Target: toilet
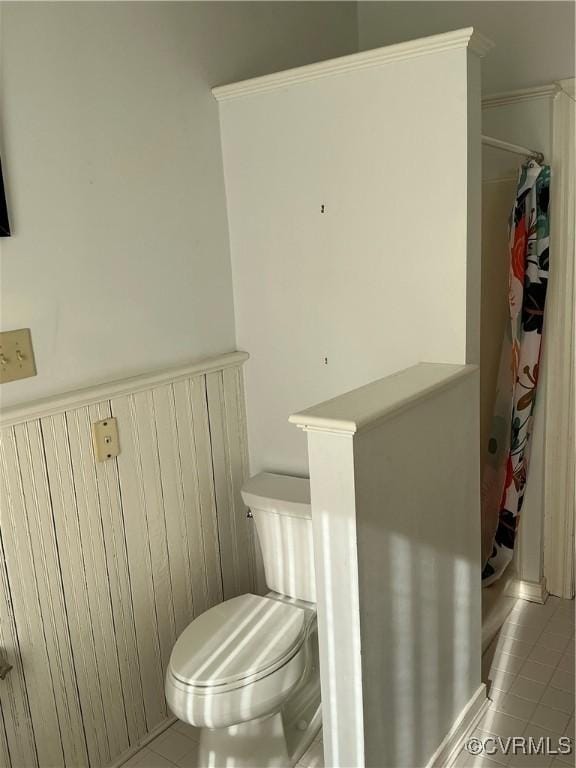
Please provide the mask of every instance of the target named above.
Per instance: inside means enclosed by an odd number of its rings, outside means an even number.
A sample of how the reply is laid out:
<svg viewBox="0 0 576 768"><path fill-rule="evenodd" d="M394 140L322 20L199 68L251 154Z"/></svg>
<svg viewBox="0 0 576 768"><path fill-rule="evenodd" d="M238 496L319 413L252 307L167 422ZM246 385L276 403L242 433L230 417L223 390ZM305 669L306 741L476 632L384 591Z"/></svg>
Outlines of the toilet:
<svg viewBox="0 0 576 768"><path fill-rule="evenodd" d="M166 676L165 693L170 710L181 720L200 728L199 766L238 768L282 768L295 765L319 732L321 721L315 585L309 481L301 478L262 473L249 479L242 488L242 498L253 516L262 554L268 591L266 595L244 594L212 607L189 624L179 637L172 651Z"/></svg>

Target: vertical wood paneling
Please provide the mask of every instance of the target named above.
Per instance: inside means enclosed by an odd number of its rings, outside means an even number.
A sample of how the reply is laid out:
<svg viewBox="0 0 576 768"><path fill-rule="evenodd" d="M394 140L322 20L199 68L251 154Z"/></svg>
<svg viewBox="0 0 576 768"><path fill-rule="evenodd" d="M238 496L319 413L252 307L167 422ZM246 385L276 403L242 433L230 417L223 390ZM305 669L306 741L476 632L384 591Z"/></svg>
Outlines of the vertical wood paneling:
<svg viewBox="0 0 576 768"><path fill-rule="evenodd" d="M102 518L102 524L114 621L114 638L116 643L122 688L123 701L130 745L134 744L147 732L134 619L124 523L117 464L115 461L95 462L96 477ZM91 423L105 419L111 415L110 403L106 401L89 407L89 415Z"/></svg>
<svg viewBox="0 0 576 768"><path fill-rule="evenodd" d="M0 690L0 755L9 753L12 767L103 768L168 717L164 696L164 674L175 639L193 618L224 598L253 589L254 557L252 527L246 518L239 491L247 470L247 459L242 381L238 369L163 384L101 402L55 413L2 430L1 466L2 520L0 543L5 546L6 566L0 561L0 642L14 668ZM117 460L96 463L92 442L92 423L113 415L118 419L121 452Z"/></svg>
<svg viewBox="0 0 576 768"><path fill-rule="evenodd" d="M204 376L191 379L187 382L191 413L192 434L194 439L196 463L200 501L200 512L208 591L208 608L223 600L223 581L221 569L221 557L218 530L216 501L208 406L206 391L206 380Z"/></svg>
<svg viewBox="0 0 576 768"><path fill-rule="evenodd" d="M206 384L214 476L221 564L224 599L228 599L241 593L239 574L240 568L238 550L236 544L238 539L237 530L237 522L234 514L233 493L229 471L229 453L223 423L225 416L225 408L222 377L219 371L206 376Z"/></svg>
<svg viewBox="0 0 576 768"><path fill-rule="evenodd" d="M77 502L74 469L71 452L66 414L59 414L41 420L52 501L52 505L60 556L62 579L67 608L68 625L74 654L76 673L76 682L81 702L86 742L91 764L104 766L110 758L110 751L101 685L99 681L98 659L90 609L89 584L86 572L87 566L83 553L80 514Z"/></svg>
<svg viewBox="0 0 576 768"><path fill-rule="evenodd" d="M221 371L222 378L225 408L223 423L228 449L229 463L228 472L231 495L230 502L237 525L238 541L238 549L240 556L240 586L241 592L254 591L256 587L255 533L253 519L247 517L247 509L241 497L241 489L248 476L248 449L245 425L244 396L242 374L239 368Z"/></svg>
<svg viewBox="0 0 576 768"><path fill-rule="evenodd" d="M0 758L0 766L11 766L15 768L36 767L37 760L27 693L19 647L7 573L2 539L0 530L0 653L8 664L12 665L12 669L4 681L0 683ZM0 497L6 504L7 496L4 480L0 477Z"/></svg>
<svg viewBox="0 0 576 768"><path fill-rule="evenodd" d="M54 532L51 502L47 480L42 439L39 422L34 420L26 425L15 426L15 434L20 472L24 493L34 568L36 576L44 637L47 646L49 667L59 726L59 733L65 761L83 765L86 757L81 738L82 725L79 704L73 688L74 672L63 597L59 562Z"/></svg>
<svg viewBox="0 0 576 768"><path fill-rule="evenodd" d="M189 381L181 381L172 386L174 401L175 419L177 434L180 481L182 490L183 518L185 533L183 542L186 546L194 615L198 615L209 607L209 582L214 582L219 585L219 559L217 555L210 560L206 555L202 522L199 473L194 434L195 425L192 415Z"/></svg>
<svg viewBox="0 0 576 768"><path fill-rule="evenodd" d="M247 428L246 403L244 384L244 369L239 367L233 370L237 385L237 428L242 448L242 459L243 463L242 484L249 475L249 458ZM251 518L248 523L250 530L251 544L250 561L253 589L256 593L264 595L268 590L266 583L263 560L254 522Z"/></svg>
<svg viewBox="0 0 576 768"><path fill-rule="evenodd" d="M240 492L245 472L245 452L237 425L230 421L238 418L238 381L227 375L225 380L222 371L206 375L210 430L221 557L222 574L225 600L252 589L252 573L251 564L253 557L252 538Z"/></svg>
<svg viewBox="0 0 576 768"><path fill-rule="evenodd" d="M111 400L111 413L118 419L121 451L117 461L122 503L136 636L140 666L140 673L147 729L151 730L165 719L167 714L163 690L164 672L161 661L159 637L147 520L147 502L144 491L143 470L140 455L140 442L136 411L133 396L122 396Z"/></svg>
<svg viewBox="0 0 576 768"><path fill-rule="evenodd" d="M39 420L16 426L15 433L22 484L25 498L33 561L42 619L42 624L58 721L59 734L64 755L64 763L81 766L87 765L87 757L83 732L82 717L75 682L75 673L63 592L59 557L53 519L52 505L47 476L43 441Z"/></svg>
<svg viewBox="0 0 576 768"><path fill-rule="evenodd" d="M223 599L218 535L208 415L204 375L186 381L175 383L173 387L181 464L181 477L186 511L187 543L191 567L195 616Z"/></svg>
<svg viewBox="0 0 576 768"><path fill-rule="evenodd" d="M4 723L2 703L1 696L0 699L0 768L13 768L13 766L8 747L7 737Z"/></svg>
<svg viewBox="0 0 576 768"><path fill-rule="evenodd" d="M65 764L55 700L55 691L50 670L49 645L44 633L43 619L41 610L38 580L47 577L41 571L37 574L33 566L34 561L28 515L33 515L33 500L25 499L20 473L20 459L16 450L15 428L2 430L1 448L2 456L1 465L4 483L2 498L2 534L14 614L24 669L37 752L42 756L43 765L55 766ZM29 475L29 463L24 456L22 463L28 465L26 474Z"/></svg>
<svg viewBox="0 0 576 768"><path fill-rule="evenodd" d="M180 634L193 618L194 614L192 587L192 579L187 542L186 513L183 489L173 389L171 385L155 388L152 393L155 417L159 469L162 482L162 498L167 541L168 559L176 635Z"/></svg>
<svg viewBox="0 0 576 768"><path fill-rule="evenodd" d="M157 619L161 667L163 671L167 668L170 654L176 638L167 539L163 491L158 450L158 445L153 396L153 391L134 394L133 398L137 424L138 439L140 454L139 458L142 469L143 494L146 501L145 507Z"/></svg>
<svg viewBox="0 0 576 768"><path fill-rule="evenodd" d="M121 689L118 659L115 641L115 631L111 603L96 476L94 454L88 409L82 408L67 413L66 418L77 504L81 547L84 561L91 626L83 628L83 634L93 633L96 667L92 676L92 683L98 682L101 692L110 751L111 756L121 753L128 747L127 730L123 704L118 693Z"/></svg>

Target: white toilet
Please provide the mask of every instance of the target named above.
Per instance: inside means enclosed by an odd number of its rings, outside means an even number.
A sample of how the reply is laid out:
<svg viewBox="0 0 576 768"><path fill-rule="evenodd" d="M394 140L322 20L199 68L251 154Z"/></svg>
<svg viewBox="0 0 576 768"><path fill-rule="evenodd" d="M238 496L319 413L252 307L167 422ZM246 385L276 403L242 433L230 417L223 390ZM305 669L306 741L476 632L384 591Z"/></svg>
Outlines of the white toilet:
<svg viewBox="0 0 576 768"><path fill-rule="evenodd" d="M321 724L313 549L309 481L299 478L263 473L247 480L241 494L253 516L262 552L267 586L271 591L264 597L248 593L226 601L210 609L193 621L179 637L172 651L166 677L166 698L171 711L181 720L201 728L199 766L214 768L250 768L295 765L317 734Z"/></svg>

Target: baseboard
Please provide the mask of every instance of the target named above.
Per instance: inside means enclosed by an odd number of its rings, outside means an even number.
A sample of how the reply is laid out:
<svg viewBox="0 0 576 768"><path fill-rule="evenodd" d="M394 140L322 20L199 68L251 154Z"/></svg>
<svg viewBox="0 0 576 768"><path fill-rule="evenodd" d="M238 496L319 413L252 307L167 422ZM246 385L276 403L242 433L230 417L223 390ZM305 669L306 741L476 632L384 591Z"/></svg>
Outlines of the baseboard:
<svg viewBox="0 0 576 768"><path fill-rule="evenodd" d="M543 577L540 582L532 582L520 579L514 579L507 588L506 593L509 596L541 604L545 603L549 594L546 587L546 579Z"/></svg>
<svg viewBox="0 0 576 768"><path fill-rule="evenodd" d="M173 724L178 719L175 717L169 717L140 739L138 743L127 750L118 758L107 767L109 768L120 768L133 756L159 735Z"/></svg>
<svg viewBox="0 0 576 768"><path fill-rule="evenodd" d="M486 684L481 684L460 714L450 730L426 766L426 768L449 768L464 745L467 738L471 733L489 706L490 702L486 695Z"/></svg>

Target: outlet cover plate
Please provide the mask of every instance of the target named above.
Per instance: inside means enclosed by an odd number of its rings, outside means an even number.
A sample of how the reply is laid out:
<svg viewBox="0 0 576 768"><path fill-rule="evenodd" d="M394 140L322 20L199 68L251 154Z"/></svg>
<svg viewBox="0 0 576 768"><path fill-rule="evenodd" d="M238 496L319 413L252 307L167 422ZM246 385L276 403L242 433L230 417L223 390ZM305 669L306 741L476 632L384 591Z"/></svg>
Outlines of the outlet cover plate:
<svg viewBox="0 0 576 768"><path fill-rule="evenodd" d="M120 451L117 423L116 418L110 417L94 423L93 430L94 448L97 461L102 462L113 458L119 455Z"/></svg>
<svg viewBox="0 0 576 768"><path fill-rule="evenodd" d="M0 332L0 384L34 376L37 374L32 345L30 329L24 328L16 330Z"/></svg>

